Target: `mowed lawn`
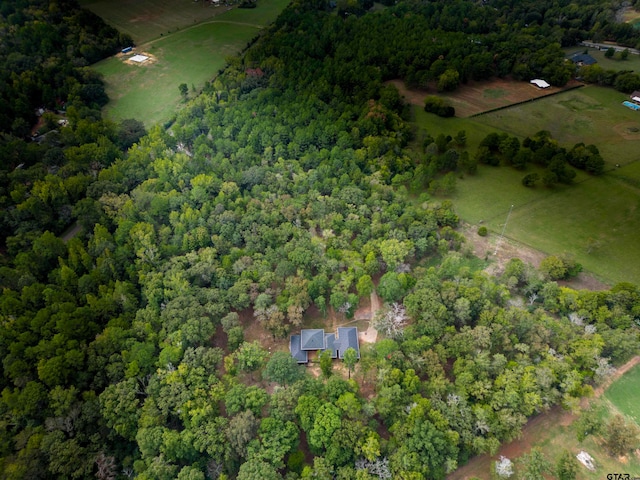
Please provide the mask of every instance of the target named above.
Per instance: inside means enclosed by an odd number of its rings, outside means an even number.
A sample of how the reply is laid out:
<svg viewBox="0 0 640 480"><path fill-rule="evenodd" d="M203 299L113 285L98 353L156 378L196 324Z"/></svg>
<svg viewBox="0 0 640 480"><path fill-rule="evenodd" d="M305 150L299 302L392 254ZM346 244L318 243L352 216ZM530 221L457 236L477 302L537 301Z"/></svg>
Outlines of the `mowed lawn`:
<svg viewBox="0 0 640 480"><path fill-rule="evenodd" d="M640 133L640 115L618 104L624 96L615 91L597 87L586 87L489 114L467 119L440 119L415 108L415 120L419 127L435 137L439 132L454 136L460 129L467 132L469 154L474 156L479 142L490 131L504 131L522 138L543 129L550 130L559 142L569 148L577 142L596 143L608 164L609 171L603 176L593 177L579 171L574 185L567 186L524 188L520 182L525 173L537 171L535 166L524 172L510 168L481 166L475 176L465 175L457 180L457 190L451 197L462 219L472 224L484 224L496 235L502 231L510 206L514 207L505 231L506 236L550 255L570 255L604 282L612 284L626 280L640 285L640 165L637 153L640 147L640 135L633 130L637 124Z"/></svg>
<svg viewBox="0 0 640 480"><path fill-rule="evenodd" d="M225 16L225 21L230 21L254 24L263 26L272 23L279 14L289 2L289 0L258 0L258 7L254 9L240 9L221 6L215 7L204 1L180 0L80 0L81 6L94 12L121 32L129 34L138 46L149 41L204 22L215 20L220 16Z"/></svg>
<svg viewBox="0 0 640 480"><path fill-rule="evenodd" d="M582 53L586 52L595 59L596 59L599 66L606 70L620 71L625 70L631 70L636 72L640 72L640 55L629 54L626 60L621 60L619 52L615 54L614 58L606 58L604 50L575 46L576 47L565 48L563 49L568 57L569 56L577 52Z"/></svg>
<svg viewBox="0 0 640 480"><path fill-rule="evenodd" d="M640 426L640 365L637 365L618 380L605 392L606 399L612 403L618 411L631 418Z"/></svg>
<svg viewBox="0 0 640 480"><path fill-rule="evenodd" d="M104 111L107 117L117 121L126 118L135 118L144 122L147 127L168 120L183 102L178 86L185 82L190 90L189 95L193 95L192 85L199 91L206 81L210 81L220 69L225 66L225 57L238 54L259 31L256 27L226 23L209 23L196 26L147 44L146 48L137 48L138 53L147 52L154 56L156 60L138 65L125 64L121 58L112 57L92 66L104 76L110 101Z"/></svg>

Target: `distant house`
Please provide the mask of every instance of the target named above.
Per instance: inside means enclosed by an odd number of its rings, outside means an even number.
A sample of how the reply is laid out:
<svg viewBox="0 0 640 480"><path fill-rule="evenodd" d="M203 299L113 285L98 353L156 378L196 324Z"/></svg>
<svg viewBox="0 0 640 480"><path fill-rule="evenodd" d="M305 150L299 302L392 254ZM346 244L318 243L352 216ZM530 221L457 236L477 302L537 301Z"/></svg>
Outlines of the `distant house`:
<svg viewBox="0 0 640 480"><path fill-rule="evenodd" d="M630 96L631 100L637 103L640 103L640 91L636 90Z"/></svg>
<svg viewBox="0 0 640 480"><path fill-rule="evenodd" d="M551 85L544 80L540 79L534 79L529 82L532 84L533 84L539 88L544 89L549 88Z"/></svg>
<svg viewBox="0 0 640 480"><path fill-rule="evenodd" d="M292 335L290 338L290 353L300 364L304 364L308 363L308 352L330 350L332 359L338 358L343 359L345 351L349 348L354 348L359 359L360 357L357 327L339 327L336 333L325 333L323 329L302 329L300 335Z"/></svg>
<svg viewBox="0 0 640 480"><path fill-rule="evenodd" d="M575 65L580 66L588 66L597 63L596 59L590 55L582 52L576 52L567 58L572 61Z"/></svg>

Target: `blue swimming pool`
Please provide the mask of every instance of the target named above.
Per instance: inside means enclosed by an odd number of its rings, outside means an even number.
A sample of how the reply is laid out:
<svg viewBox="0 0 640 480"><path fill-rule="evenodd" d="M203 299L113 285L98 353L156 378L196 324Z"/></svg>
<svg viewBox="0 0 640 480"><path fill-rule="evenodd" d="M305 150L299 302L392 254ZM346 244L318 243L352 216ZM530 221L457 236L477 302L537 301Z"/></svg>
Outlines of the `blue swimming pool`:
<svg viewBox="0 0 640 480"><path fill-rule="evenodd" d="M624 101L623 104L625 106L634 110L640 110L640 105L628 101Z"/></svg>

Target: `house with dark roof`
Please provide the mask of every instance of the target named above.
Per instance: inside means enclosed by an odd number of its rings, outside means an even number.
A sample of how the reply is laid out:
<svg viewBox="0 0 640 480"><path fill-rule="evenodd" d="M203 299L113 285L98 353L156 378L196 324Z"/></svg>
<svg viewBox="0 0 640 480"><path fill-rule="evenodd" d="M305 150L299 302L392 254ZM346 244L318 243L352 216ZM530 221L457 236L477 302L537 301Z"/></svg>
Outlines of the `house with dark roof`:
<svg viewBox="0 0 640 480"><path fill-rule="evenodd" d="M294 359L296 359L299 364L304 364L308 363L308 352L301 349L301 342L300 335L292 335L290 338L290 352Z"/></svg>
<svg viewBox="0 0 640 480"><path fill-rule="evenodd" d="M308 363L308 353L311 351L320 351L329 350L331 353L331 358L338 358L343 359L344 353L348 348L354 348L357 354L357 358L360 358L358 332L356 327L339 327L336 333L325 333L323 329L302 329L300 335L292 335L290 338L290 353L300 364L304 364Z"/></svg>
<svg viewBox="0 0 640 480"><path fill-rule="evenodd" d="M358 335L357 328L353 327L339 327L337 333L337 338L335 343L337 344L338 356L341 359L343 359L344 353L348 348L354 348L356 351L358 360L360 357Z"/></svg>
<svg viewBox="0 0 640 480"><path fill-rule="evenodd" d="M325 340L325 334L324 329L302 329L300 337L301 348L303 351L320 350L324 350L326 345Z"/></svg>
<svg viewBox="0 0 640 480"><path fill-rule="evenodd" d="M588 66L597 63L597 60L589 54L582 52L576 52L567 58L572 61L575 65L580 66Z"/></svg>

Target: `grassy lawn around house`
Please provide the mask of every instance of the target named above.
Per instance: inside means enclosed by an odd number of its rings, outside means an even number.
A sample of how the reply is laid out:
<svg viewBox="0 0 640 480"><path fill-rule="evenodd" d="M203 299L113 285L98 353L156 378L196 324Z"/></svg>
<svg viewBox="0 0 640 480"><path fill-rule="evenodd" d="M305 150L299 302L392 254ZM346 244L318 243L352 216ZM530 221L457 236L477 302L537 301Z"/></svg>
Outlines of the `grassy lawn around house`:
<svg viewBox="0 0 640 480"><path fill-rule="evenodd" d="M563 48L563 49L567 57L572 55L575 53L584 53L585 51L596 60L601 67L606 70L622 71L623 70L631 70L636 72L640 72L640 55L629 54L626 60L620 59L620 54L617 52L613 58L607 58L605 55L605 50L599 50L594 48L590 48L578 46Z"/></svg>

